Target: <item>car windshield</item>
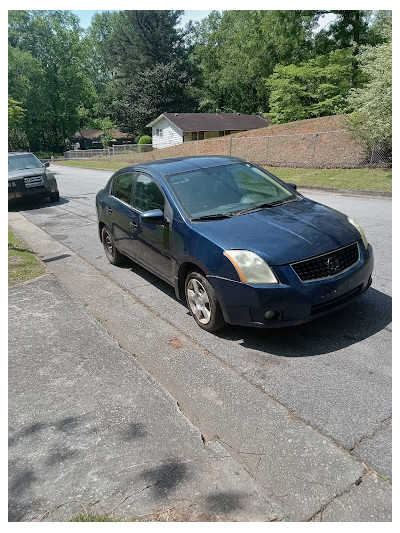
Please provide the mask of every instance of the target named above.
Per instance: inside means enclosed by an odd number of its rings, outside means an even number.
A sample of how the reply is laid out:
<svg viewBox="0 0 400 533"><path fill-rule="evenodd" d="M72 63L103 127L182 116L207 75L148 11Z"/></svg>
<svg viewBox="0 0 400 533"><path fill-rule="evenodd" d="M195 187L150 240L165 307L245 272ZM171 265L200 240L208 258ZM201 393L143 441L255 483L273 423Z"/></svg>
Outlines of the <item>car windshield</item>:
<svg viewBox="0 0 400 533"><path fill-rule="evenodd" d="M298 199L297 195L287 187L278 182L267 173L248 163L236 163L226 165L206 168L169 175L166 178L186 213L193 219L221 218L241 215L260 208L268 207Z"/></svg>
<svg viewBox="0 0 400 533"><path fill-rule="evenodd" d="M8 171L20 170L25 169L30 169L43 168L43 166L39 160L32 154L22 154L20 155L9 155L8 160Z"/></svg>

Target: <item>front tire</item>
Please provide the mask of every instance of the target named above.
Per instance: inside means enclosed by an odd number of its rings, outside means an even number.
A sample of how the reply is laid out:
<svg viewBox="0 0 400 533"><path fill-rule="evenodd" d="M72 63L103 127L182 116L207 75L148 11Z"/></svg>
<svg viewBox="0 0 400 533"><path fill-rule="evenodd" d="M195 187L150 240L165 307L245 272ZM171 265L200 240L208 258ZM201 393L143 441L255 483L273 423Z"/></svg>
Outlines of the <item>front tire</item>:
<svg viewBox="0 0 400 533"><path fill-rule="evenodd" d="M103 227L101 235L105 254L110 263L116 266L122 265L125 261L125 257L116 249L115 243L110 231L105 227Z"/></svg>
<svg viewBox="0 0 400 533"><path fill-rule="evenodd" d="M224 327L225 323L216 293L212 286L204 276L198 272L194 271L188 274L185 284L185 294L188 307L191 314L199 326L207 331L212 332L216 331Z"/></svg>
<svg viewBox="0 0 400 533"><path fill-rule="evenodd" d="M59 192L57 191L50 194L50 201L53 202L58 202L60 198Z"/></svg>

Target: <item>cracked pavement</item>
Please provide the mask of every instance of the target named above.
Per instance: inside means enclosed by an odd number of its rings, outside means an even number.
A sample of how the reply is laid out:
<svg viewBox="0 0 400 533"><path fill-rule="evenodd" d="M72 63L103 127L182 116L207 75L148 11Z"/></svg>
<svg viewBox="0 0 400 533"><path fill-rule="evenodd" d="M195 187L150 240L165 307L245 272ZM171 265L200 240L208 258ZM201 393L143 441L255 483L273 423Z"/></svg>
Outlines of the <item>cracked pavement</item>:
<svg viewBox="0 0 400 533"><path fill-rule="evenodd" d="M377 257L377 278L368 301L360 300L340 317L319 322L318 327L292 328L289 336L278 332L255 332L239 328L232 328L217 336L199 332L165 285L141 269L115 269L104 261L100 243L93 240L95 220L87 202L95 200L91 194L71 197L63 205L24 211L24 215L47 232L41 232L17 213L10 213L10 219L17 231L43 258L48 268L97 320L97 324L117 340L122 350L135 355L136 359L174 399L176 412L199 431L199 444L208 450L220 446L226 456L252 480L267 500L275 505L261 520L330 521L352 520L379 521L390 520L390 485L384 478L391 475L390 367L387 356L390 352L390 263L385 248L387 239L381 230L385 223L377 212L372 214L367 236L372 236L375 253L381 239L383 248ZM55 447L49 455L54 459L77 460L68 451ZM124 435L144 433L143 424L136 420L124 431ZM31 306L30 313L35 312L35 320L40 320L40 311ZM356 209L361 209L355 198L349 199ZM147 326L150 320L158 326L150 330ZM88 189L88 181L82 179L82 187ZM201 500L196 512L205 509ZM338 198L329 196L331 203L339 202ZM86 220L84 228L78 218ZM188 481L183 475L182 486ZM382 354L377 362L376 353Z"/></svg>
<svg viewBox="0 0 400 533"><path fill-rule="evenodd" d="M155 514L173 510L176 518L204 521L279 521L288 519L287 514L218 443L204 444L199 431L180 412L174 399L149 375L132 354L122 350L96 319L88 314L84 306L72 298L54 276L46 275L10 289L9 370L9 521L66 521L82 513L105 514L111 519L147 519Z"/></svg>

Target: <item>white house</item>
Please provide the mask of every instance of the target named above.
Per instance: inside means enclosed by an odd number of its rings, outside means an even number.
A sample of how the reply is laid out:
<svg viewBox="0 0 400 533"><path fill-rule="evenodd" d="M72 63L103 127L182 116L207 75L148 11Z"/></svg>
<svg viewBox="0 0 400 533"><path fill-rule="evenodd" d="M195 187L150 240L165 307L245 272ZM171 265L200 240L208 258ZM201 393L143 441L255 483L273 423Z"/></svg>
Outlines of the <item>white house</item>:
<svg viewBox="0 0 400 533"><path fill-rule="evenodd" d="M221 137L233 133L266 127L269 123L266 119L258 115L248 115L236 113L164 113L158 117L146 126L152 128L152 143L154 148L163 148L190 141L201 140L216 137Z"/></svg>

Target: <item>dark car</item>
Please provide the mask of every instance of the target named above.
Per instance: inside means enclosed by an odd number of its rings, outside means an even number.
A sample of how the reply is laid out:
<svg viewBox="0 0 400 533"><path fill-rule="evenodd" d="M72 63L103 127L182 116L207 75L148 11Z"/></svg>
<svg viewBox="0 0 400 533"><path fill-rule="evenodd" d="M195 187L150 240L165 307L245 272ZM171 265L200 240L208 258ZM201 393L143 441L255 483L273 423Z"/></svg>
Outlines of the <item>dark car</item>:
<svg viewBox="0 0 400 533"><path fill-rule="evenodd" d="M127 256L172 285L178 298L185 298L191 313L199 326L209 331L215 331L226 323L267 328L294 325L309 321L340 308L369 288L373 266L373 252L361 227L346 215L308 199L297 192L295 186L285 183L264 169L238 158L212 156L208 157L187 157L149 162L125 168L115 173L96 197L99 235L109 261L116 266Z"/></svg>
<svg viewBox="0 0 400 533"><path fill-rule="evenodd" d="M49 163L43 164L34 154L26 152L8 153L8 201L12 202L18 199L33 198L40 198L49 197L50 200L55 202L59 201L59 193L57 183L53 173L48 170Z"/></svg>

